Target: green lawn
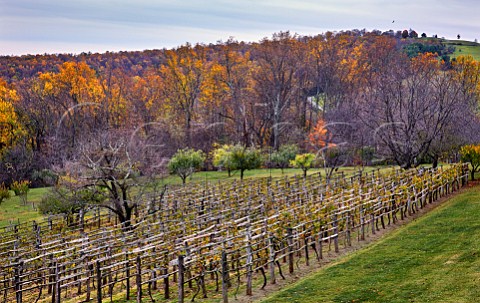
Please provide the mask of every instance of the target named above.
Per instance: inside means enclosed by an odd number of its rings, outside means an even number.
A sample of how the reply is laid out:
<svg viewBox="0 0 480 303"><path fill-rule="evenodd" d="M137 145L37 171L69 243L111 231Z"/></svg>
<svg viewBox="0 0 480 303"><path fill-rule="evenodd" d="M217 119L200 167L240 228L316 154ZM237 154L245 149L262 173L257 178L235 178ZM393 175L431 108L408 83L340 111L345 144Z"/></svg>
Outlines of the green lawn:
<svg viewBox="0 0 480 303"><path fill-rule="evenodd" d="M480 189L476 187L458 195L430 213L399 229L378 242L341 260L265 300L264 303L299 302L454 302L478 302L480 294Z"/></svg>
<svg viewBox="0 0 480 303"><path fill-rule="evenodd" d="M7 226L12 222L23 222L31 220L40 220L43 216L39 213L32 207L39 202L48 189L44 188L36 188L29 191L27 198L28 200L27 205L23 205L19 198L13 195L13 192L11 192L12 196L9 200L3 201L0 205L0 228Z"/></svg>
<svg viewBox="0 0 480 303"><path fill-rule="evenodd" d="M232 172L229 178L227 171L207 171L205 172L197 172L191 177L187 178L187 183L201 183L207 181L212 182L234 180L240 180L240 172L236 171ZM262 178L271 176L274 178L286 176L292 176L294 175L303 176L302 169L288 168L283 170L283 174L280 169L257 169L245 171L244 176L245 179L258 178ZM171 175L158 181L164 184L181 185L181 179L177 176ZM344 172L345 175L350 175L359 170L358 168L352 167L340 167L337 172L338 173ZM325 176L325 172L323 168L316 168L308 170L307 174L311 174L321 172L323 176ZM382 166L378 166L374 167L365 167L365 172L369 172L373 170L382 169L386 169ZM386 168L391 169L391 166Z"/></svg>
<svg viewBox="0 0 480 303"><path fill-rule="evenodd" d="M444 43L449 46L453 46L455 47L455 51L452 57L455 58L462 55L466 56L467 55L471 55L475 60L480 61L480 44L475 42L460 40L448 40L444 42Z"/></svg>

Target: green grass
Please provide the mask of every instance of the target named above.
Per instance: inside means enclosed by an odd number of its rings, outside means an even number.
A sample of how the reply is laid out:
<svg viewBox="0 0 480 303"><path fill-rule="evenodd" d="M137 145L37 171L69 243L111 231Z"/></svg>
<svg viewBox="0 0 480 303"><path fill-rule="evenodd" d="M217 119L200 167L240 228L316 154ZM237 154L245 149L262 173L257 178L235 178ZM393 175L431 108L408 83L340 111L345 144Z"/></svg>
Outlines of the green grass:
<svg viewBox="0 0 480 303"><path fill-rule="evenodd" d="M227 171L208 171L204 172L197 172L191 177L187 178L187 183L201 183L206 181L210 182L240 180L240 172L236 171L232 172L229 178ZM302 169L286 168L283 173L280 169L260 169L248 170L244 172L244 179L263 178L271 176L275 178L294 175L303 176ZM171 185L181 185L181 180L178 176L172 175L159 180L160 183ZM353 174L359 168L351 167L342 167L336 172L339 173L344 172L345 175ZM314 168L307 171L308 175L321 172L324 177L325 175L324 169ZM378 167L366 167L365 169L366 173L379 168L383 169L386 167L376 166Z"/></svg>
<svg viewBox="0 0 480 303"><path fill-rule="evenodd" d="M403 227L365 249L344 258L332 265L280 292L267 299L263 303L300 302L441 302L477 302L480 295L480 194L479 188L473 188L455 197L430 213Z"/></svg>
<svg viewBox="0 0 480 303"><path fill-rule="evenodd" d="M475 60L480 61L480 44L474 42L462 40L447 40L443 43L448 46L453 46L455 47L455 51L453 55L452 54L452 58L455 58L462 55L464 56L471 55Z"/></svg>
<svg viewBox="0 0 480 303"><path fill-rule="evenodd" d="M34 209L32 204L38 204L47 191L47 188L35 188L37 189L32 189L28 192L27 201L27 205L23 205L19 198L19 197L13 195L13 192L11 192L12 196L9 200L3 201L0 205L0 228L7 226L12 222L22 222L41 219L43 217L39 212Z"/></svg>

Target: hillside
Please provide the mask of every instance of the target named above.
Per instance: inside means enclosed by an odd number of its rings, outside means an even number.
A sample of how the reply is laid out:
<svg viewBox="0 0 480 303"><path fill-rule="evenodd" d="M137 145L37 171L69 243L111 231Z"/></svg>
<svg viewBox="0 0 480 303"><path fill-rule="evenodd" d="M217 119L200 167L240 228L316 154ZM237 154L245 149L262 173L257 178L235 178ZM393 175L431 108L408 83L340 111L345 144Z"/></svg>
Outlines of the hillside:
<svg viewBox="0 0 480 303"><path fill-rule="evenodd" d="M480 43L470 41L460 40L445 40L444 43L447 46L453 46L455 47L455 51L453 55L452 54L452 58L455 58L462 55L467 56L465 55L470 55L475 59L480 62Z"/></svg>

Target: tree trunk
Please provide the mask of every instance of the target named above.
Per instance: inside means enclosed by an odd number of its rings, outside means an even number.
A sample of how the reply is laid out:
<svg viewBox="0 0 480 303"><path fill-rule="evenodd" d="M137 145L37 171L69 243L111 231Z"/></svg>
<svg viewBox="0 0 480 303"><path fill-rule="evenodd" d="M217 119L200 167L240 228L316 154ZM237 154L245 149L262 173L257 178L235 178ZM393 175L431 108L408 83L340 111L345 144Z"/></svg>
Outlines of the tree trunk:
<svg viewBox="0 0 480 303"><path fill-rule="evenodd" d="M438 157L439 156L435 155L432 157L433 159L432 167L434 168L437 168L438 164Z"/></svg>

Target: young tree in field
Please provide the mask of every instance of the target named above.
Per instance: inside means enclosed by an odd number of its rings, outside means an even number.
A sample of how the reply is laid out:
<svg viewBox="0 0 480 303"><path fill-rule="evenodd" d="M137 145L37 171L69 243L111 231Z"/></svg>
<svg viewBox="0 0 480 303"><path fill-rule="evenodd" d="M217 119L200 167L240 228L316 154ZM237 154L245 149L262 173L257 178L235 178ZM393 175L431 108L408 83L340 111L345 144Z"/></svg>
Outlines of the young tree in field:
<svg viewBox="0 0 480 303"><path fill-rule="evenodd" d="M10 186L12 191L14 192L15 196L18 196L22 202L23 205L26 205L27 201L27 196L30 189L30 181L26 180L22 180L20 181L14 181Z"/></svg>
<svg viewBox="0 0 480 303"><path fill-rule="evenodd" d="M238 144L233 146L231 150L231 158L232 162L236 169L240 170L240 179L243 180L245 170L255 169L260 167L262 163L262 156L260 150L252 147L248 148Z"/></svg>
<svg viewBox="0 0 480 303"><path fill-rule="evenodd" d="M271 155L270 162L281 169L283 175L283 173L285 168L289 166L291 161L294 160L298 152L298 148L297 146L292 144L293 145L281 145L278 151L273 152Z"/></svg>
<svg viewBox="0 0 480 303"><path fill-rule="evenodd" d="M187 148L185 149L178 150L176 154L171 158L168 164L168 168L171 174L176 174L182 179L182 183L185 184L187 177L191 176L194 172L202 167L204 163L205 159L205 154L200 150L196 150Z"/></svg>
<svg viewBox="0 0 480 303"><path fill-rule="evenodd" d="M225 169L228 173L228 177L231 177L231 172L236 169L236 168L232 160L232 152L233 146L231 145L224 145L215 149L213 153L213 165L217 167Z"/></svg>
<svg viewBox="0 0 480 303"><path fill-rule="evenodd" d="M475 178L475 172L477 172L480 167L480 145L476 145L472 144L470 145L466 145L461 147L460 152L462 162L469 162L472 168L471 171L471 179L474 180Z"/></svg>
<svg viewBox="0 0 480 303"><path fill-rule="evenodd" d="M347 134L352 132L352 126L348 123L335 122L327 124L322 120L318 120L315 126L308 136L310 145L316 153L317 158L321 161L325 171L326 177L328 180L332 176L334 171L340 166L347 162L348 154L348 149L347 144L351 143Z"/></svg>
<svg viewBox="0 0 480 303"><path fill-rule="evenodd" d="M296 167L297 168L301 168L303 172L303 177L306 178L308 169L310 169L314 164L315 159L315 155L311 153L305 153L307 154L302 154L296 155L295 159L290 162L292 166Z"/></svg>
<svg viewBox="0 0 480 303"><path fill-rule="evenodd" d="M2 183L0 186L0 205L5 200L9 199L11 196L8 188Z"/></svg>

